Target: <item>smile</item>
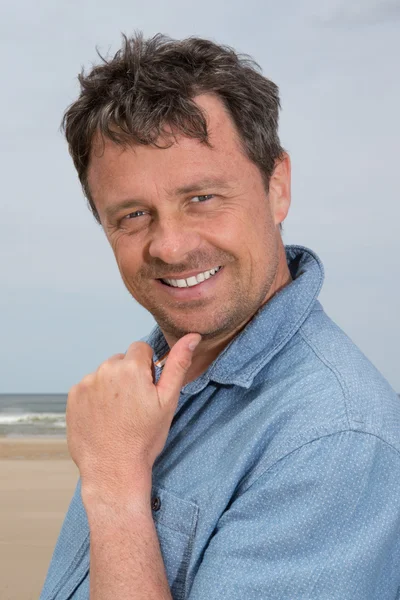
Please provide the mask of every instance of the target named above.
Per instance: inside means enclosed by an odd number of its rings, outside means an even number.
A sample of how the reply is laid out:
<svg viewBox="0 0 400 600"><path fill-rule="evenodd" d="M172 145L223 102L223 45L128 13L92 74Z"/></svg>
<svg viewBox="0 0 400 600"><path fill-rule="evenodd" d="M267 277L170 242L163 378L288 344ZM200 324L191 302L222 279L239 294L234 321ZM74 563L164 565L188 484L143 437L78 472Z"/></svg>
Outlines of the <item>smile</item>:
<svg viewBox="0 0 400 600"><path fill-rule="evenodd" d="M166 278L161 280L163 283L172 287L186 288L187 287L193 287L203 282L211 277L217 273L222 267L218 265L218 267L202 272L201 272L196 275L189 277L185 279L172 279Z"/></svg>

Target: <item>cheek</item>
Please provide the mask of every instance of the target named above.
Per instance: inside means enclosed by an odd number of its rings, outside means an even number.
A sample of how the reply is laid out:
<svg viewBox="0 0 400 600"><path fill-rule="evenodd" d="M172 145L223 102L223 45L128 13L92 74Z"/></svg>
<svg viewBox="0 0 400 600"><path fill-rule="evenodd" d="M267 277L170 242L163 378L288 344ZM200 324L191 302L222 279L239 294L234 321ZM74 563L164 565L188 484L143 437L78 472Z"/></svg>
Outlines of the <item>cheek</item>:
<svg viewBox="0 0 400 600"><path fill-rule="evenodd" d="M275 226L266 211L258 211L257 216L253 215L250 225L247 230L247 235L241 237L241 248L240 250L243 261L248 265L248 275L253 280L263 279L266 273L276 261L277 247L277 239Z"/></svg>
<svg viewBox="0 0 400 600"><path fill-rule="evenodd" d="M133 241L129 236L123 235L119 235L109 240L120 272L127 274L135 271L140 260L140 254L138 251L138 244L135 245Z"/></svg>
<svg viewBox="0 0 400 600"><path fill-rule="evenodd" d="M259 254L264 252L272 235L272 224L266 211L258 209L251 209L248 214L238 216L234 221L230 235L232 242L239 250L241 254L246 252L257 259Z"/></svg>
<svg viewBox="0 0 400 600"><path fill-rule="evenodd" d="M114 253L118 268L122 278L126 286L133 287L137 288L138 274L141 264L138 256L136 256L134 252L130 251L126 248L119 247L118 250L114 250Z"/></svg>
<svg viewBox="0 0 400 600"><path fill-rule="evenodd" d="M252 228L254 224L250 218L243 210L239 210L237 206L223 208L225 209L216 215L202 226L202 235L203 239L208 240L214 245L222 248L228 251L232 251L241 247L252 235Z"/></svg>

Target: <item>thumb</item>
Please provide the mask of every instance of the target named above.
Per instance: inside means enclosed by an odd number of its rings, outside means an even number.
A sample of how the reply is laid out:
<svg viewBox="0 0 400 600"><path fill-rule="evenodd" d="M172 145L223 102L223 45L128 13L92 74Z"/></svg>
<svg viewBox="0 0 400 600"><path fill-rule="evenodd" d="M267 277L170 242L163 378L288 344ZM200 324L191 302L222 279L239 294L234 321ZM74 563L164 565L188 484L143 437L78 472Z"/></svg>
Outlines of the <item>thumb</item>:
<svg viewBox="0 0 400 600"><path fill-rule="evenodd" d="M178 399L180 391L183 385L185 377L191 365L193 353L195 349L201 340L200 334L188 334L177 341L170 351L162 373L158 382L157 387L159 398L162 405L167 404L174 400Z"/></svg>

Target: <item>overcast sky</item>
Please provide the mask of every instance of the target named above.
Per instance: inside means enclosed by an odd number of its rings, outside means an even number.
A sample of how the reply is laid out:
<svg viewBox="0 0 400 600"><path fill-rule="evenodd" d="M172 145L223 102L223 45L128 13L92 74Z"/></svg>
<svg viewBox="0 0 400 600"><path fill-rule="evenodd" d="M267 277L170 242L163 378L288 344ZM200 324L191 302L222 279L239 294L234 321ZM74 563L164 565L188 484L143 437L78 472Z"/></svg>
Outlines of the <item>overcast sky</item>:
<svg viewBox="0 0 400 600"><path fill-rule="evenodd" d="M96 60L96 45L103 54L118 50L121 33L142 30L146 37L161 32L176 38L198 35L225 43L253 56L280 88L282 97L281 140L293 160L292 208L284 227L284 242L309 246L321 257L327 274L320 299L325 309L400 392L400 282L399 112L400 0L292 0L272 1L204 0L200 2L154 0L146 3L136 0L48 0L9 2L0 21L2 66L0 105L1 170L2 174L0 257L0 393L65 392L112 354L125 351L128 345L146 334L154 323L150 315L132 300L121 281L105 236L87 209L66 145L58 129L63 110L78 94L76 74Z"/></svg>

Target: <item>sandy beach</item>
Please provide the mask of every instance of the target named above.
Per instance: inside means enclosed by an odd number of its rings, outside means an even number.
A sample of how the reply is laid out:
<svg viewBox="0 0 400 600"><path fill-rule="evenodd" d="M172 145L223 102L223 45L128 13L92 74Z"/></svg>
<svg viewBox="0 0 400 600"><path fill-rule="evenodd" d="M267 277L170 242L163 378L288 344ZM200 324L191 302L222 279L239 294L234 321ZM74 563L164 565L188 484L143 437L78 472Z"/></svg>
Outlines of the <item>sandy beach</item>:
<svg viewBox="0 0 400 600"><path fill-rule="evenodd" d="M58 438L0 438L0 600L37 600L43 585L47 570L62 523L78 479L78 470L68 454L66 439Z"/></svg>

